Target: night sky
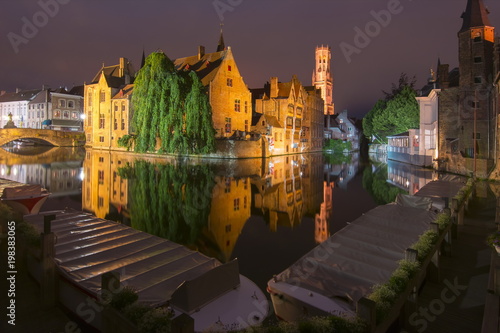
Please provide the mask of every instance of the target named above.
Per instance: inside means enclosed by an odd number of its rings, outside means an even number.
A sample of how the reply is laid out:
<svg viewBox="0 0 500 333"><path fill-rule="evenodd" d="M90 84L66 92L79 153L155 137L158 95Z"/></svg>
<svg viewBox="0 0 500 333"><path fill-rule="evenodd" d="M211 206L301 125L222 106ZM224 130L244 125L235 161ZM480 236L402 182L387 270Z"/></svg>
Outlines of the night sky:
<svg viewBox="0 0 500 333"><path fill-rule="evenodd" d="M104 63L108 65L118 64L118 57L128 57L137 69L140 64L143 47L148 54L161 48L171 59L197 54L198 45L204 45L208 52L214 52L218 41L221 21L223 21L226 46L231 46L240 71L250 88L260 88L272 76L278 76L281 81L289 81L295 73L304 85L311 85L315 46L324 44L332 47L332 63L335 82L334 98L337 112L347 108L352 116L362 117L382 95L381 90L389 90L392 83L397 81L401 72L417 76L419 88L426 82L430 68L436 67L438 57L452 68L458 65L458 43L457 34L462 24L460 17L466 6L467 0L213 0L31 0L0 0L1 7L0 16L0 90L34 89L46 84L52 88L77 85L89 82ZM490 23L500 30L500 0L483 0L490 11ZM356 28L365 32L367 25L372 38L355 42ZM381 15L384 26L376 22L373 12L392 10L390 17ZM51 15L42 14L42 3L52 4L48 7ZM35 31L25 27L32 23L38 24ZM351 51L350 56L345 56L342 47ZM52 5L55 1L59 4L58 9Z"/></svg>

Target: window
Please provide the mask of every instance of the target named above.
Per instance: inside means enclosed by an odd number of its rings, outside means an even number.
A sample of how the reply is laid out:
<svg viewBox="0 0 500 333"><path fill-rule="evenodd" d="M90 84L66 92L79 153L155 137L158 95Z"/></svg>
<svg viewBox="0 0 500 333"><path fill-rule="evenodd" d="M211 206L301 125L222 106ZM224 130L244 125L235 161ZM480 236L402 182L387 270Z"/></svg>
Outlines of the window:
<svg viewBox="0 0 500 333"><path fill-rule="evenodd" d="M233 210L235 211L239 211L239 198L235 199L234 198L233 205Z"/></svg>
<svg viewBox="0 0 500 333"><path fill-rule="evenodd" d="M236 112L240 112L241 103L239 99L236 99L235 102L235 104L234 108Z"/></svg>
<svg viewBox="0 0 500 333"><path fill-rule="evenodd" d="M40 118L40 111L37 111L37 118Z"/></svg>
<svg viewBox="0 0 500 333"><path fill-rule="evenodd" d="M482 36L479 34L475 36L473 40L474 40L475 44L476 43L482 42Z"/></svg>
<svg viewBox="0 0 500 333"><path fill-rule="evenodd" d="M474 83L478 84L482 83L482 77L480 76L476 76L474 79Z"/></svg>
<svg viewBox="0 0 500 333"><path fill-rule="evenodd" d="M54 113L54 118L60 118L61 116L61 111L59 110L55 110Z"/></svg>
<svg viewBox="0 0 500 333"><path fill-rule="evenodd" d="M287 117L286 124L287 128L292 128L293 126L293 118L291 117Z"/></svg>
<svg viewBox="0 0 500 333"><path fill-rule="evenodd" d="M78 119L78 112L73 111L71 114L71 118L74 119Z"/></svg>
<svg viewBox="0 0 500 333"><path fill-rule="evenodd" d="M248 121L249 120L245 120L245 126L244 124L245 128L245 132L248 132L249 131L248 124L249 126Z"/></svg>
<svg viewBox="0 0 500 333"><path fill-rule="evenodd" d="M104 114L100 113L102 114L99 114L99 129L104 129L105 127L105 119Z"/></svg>
<svg viewBox="0 0 500 333"><path fill-rule="evenodd" d="M247 207L247 197L245 196L243 201L244 203L244 209L248 208Z"/></svg>
<svg viewBox="0 0 500 333"><path fill-rule="evenodd" d="M118 123L116 117L114 120L114 130L117 130L118 128Z"/></svg>
<svg viewBox="0 0 500 333"><path fill-rule="evenodd" d="M233 86L233 82L232 79L228 78L227 81L227 86L232 87Z"/></svg>
<svg viewBox="0 0 500 333"><path fill-rule="evenodd" d="M227 133L231 133L231 118L227 117L225 119L225 132Z"/></svg>
<svg viewBox="0 0 500 333"><path fill-rule="evenodd" d="M104 201L103 197L98 197L98 205L99 207L103 207L104 205Z"/></svg>
<svg viewBox="0 0 500 333"><path fill-rule="evenodd" d="M244 112L247 113L248 113L248 101L245 101L244 104Z"/></svg>
<svg viewBox="0 0 500 333"><path fill-rule="evenodd" d="M92 90L90 90L88 91L87 102L89 107L92 106Z"/></svg>
<svg viewBox="0 0 500 333"><path fill-rule="evenodd" d="M99 184L103 184L104 182L104 171L100 170L98 170L98 180Z"/></svg>
<svg viewBox="0 0 500 333"><path fill-rule="evenodd" d="M231 231L231 225L229 224L230 225L226 225L225 229L226 233L232 232Z"/></svg>
<svg viewBox="0 0 500 333"><path fill-rule="evenodd" d="M63 111L63 118L65 119L69 119L70 117L69 111Z"/></svg>
<svg viewBox="0 0 500 333"><path fill-rule="evenodd" d="M106 95L104 91L101 91L100 94L100 102L105 102L106 100Z"/></svg>
<svg viewBox="0 0 500 333"><path fill-rule="evenodd" d="M74 101L68 101L68 108L74 108ZM43 104L42 107L43 109Z"/></svg>
<svg viewBox="0 0 500 333"><path fill-rule="evenodd" d="M114 104L114 111L118 111L118 104L116 101Z"/></svg>
<svg viewBox="0 0 500 333"><path fill-rule="evenodd" d="M231 71L232 69L231 65L228 65L228 71Z"/></svg>
<svg viewBox="0 0 500 333"><path fill-rule="evenodd" d="M122 102L121 105L121 111L125 111L125 102Z"/></svg>
<svg viewBox="0 0 500 333"><path fill-rule="evenodd" d="M100 136L99 138L99 142L104 143L105 139L104 141L104 136Z"/></svg>
<svg viewBox="0 0 500 333"><path fill-rule="evenodd" d="M295 127L297 130L301 128L301 119L296 119L295 122Z"/></svg>
<svg viewBox="0 0 500 333"><path fill-rule="evenodd" d="M66 107L66 101L61 99L60 101L59 99L59 106L62 108ZM39 109L39 106L38 107Z"/></svg>
<svg viewBox="0 0 500 333"><path fill-rule="evenodd" d="M121 130L125 130L125 120L123 117L121 120Z"/></svg>
<svg viewBox="0 0 500 333"><path fill-rule="evenodd" d="M297 109L297 115L302 115L302 108L301 107L297 107L296 111Z"/></svg>
<svg viewBox="0 0 500 333"><path fill-rule="evenodd" d="M231 191L231 179L230 177L226 177L225 180L225 193L230 193Z"/></svg>
<svg viewBox="0 0 500 333"><path fill-rule="evenodd" d="M88 121L87 125L89 126L92 126L92 113L93 112L89 111L87 117L87 123Z"/></svg>
<svg viewBox="0 0 500 333"><path fill-rule="evenodd" d="M101 164L102 163L104 162L104 157L99 157L98 160Z"/></svg>

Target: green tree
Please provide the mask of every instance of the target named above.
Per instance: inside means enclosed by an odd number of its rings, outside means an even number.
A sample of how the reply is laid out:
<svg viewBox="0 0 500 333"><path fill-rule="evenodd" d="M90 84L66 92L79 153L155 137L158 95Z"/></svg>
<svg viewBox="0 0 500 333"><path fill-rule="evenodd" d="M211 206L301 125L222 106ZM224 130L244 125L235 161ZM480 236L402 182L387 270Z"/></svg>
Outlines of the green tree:
<svg viewBox="0 0 500 333"><path fill-rule="evenodd" d="M191 89L187 97L185 106L186 112L186 133L188 140L189 152L193 152L210 153L215 151L215 132L212 121L212 111L205 89L195 73L190 71L190 77L192 82Z"/></svg>
<svg viewBox="0 0 500 333"><path fill-rule="evenodd" d="M413 87L415 83L414 77L411 82L403 72L400 78L398 86L394 85L390 93L384 92L386 99L379 100L366 116L363 120L363 127L365 135L370 139L373 134L383 142L387 142L387 136L402 133L412 129L419 129L419 107L415 98L416 93Z"/></svg>
<svg viewBox="0 0 500 333"><path fill-rule="evenodd" d="M138 152L155 151L156 139L159 134L159 129L160 121L167 111L167 106L169 95L168 77L174 70L174 65L163 52L154 52L147 57L145 64L138 73L135 83L132 101L135 110L133 115L132 122L136 130L135 150Z"/></svg>
<svg viewBox="0 0 500 333"><path fill-rule="evenodd" d="M212 124L212 111L205 88L194 71L187 72L175 70L174 65L163 52L155 52L148 56L144 66L139 72L135 82L134 92L132 101L135 111L133 116L132 123L136 130L135 143L135 151L140 152L155 151L157 139L161 139L160 153L190 154L209 153L215 151L215 131Z"/></svg>

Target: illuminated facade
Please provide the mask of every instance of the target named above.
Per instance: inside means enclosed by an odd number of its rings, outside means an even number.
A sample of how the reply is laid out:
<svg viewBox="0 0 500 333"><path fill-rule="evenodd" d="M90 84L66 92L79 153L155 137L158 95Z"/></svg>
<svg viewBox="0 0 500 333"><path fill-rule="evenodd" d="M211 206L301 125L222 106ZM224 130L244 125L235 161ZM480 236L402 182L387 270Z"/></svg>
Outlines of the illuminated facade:
<svg viewBox="0 0 500 333"><path fill-rule="evenodd" d="M232 53L231 47L226 47L222 44L219 44L218 51L214 53L205 53L205 47L201 46L197 55L174 60L176 70L195 71L203 84L207 89L212 112L213 125L216 131L216 137L221 138L238 137L245 138L245 134L250 131L252 116L251 94L240 73Z"/></svg>
<svg viewBox="0 0 500 333"><path fill-rule="evenodd" d="M312 88L306 89L294 74L291 81L283 83L278 81L278 77L272 77L269 83L265 85L264 89L253 89L256 114L254 120L254 129L266 137L269 143L268 147L272 155L280 155L318 150L322 150L323 118L322 108L323 103L316 89Z"/></svg>
<svg viewBox="0 0 500 333"><path fill-rule="evenodd" d="M90 84L85 84L84 93L84 108L85 114L84 129L86 137L86 144L94 148L107 149L125 149L118 147L117 140L124 134L130 134L129 120L131 116L130 107L130 99L132 88L131 84L135 75L135 72L132 65L126 58L120 58L118 65L102 67ZM118 104L118 110L114 109ZM125 104L125 110L121 109ZM123 129L121 125L125 125Z"/></svg>

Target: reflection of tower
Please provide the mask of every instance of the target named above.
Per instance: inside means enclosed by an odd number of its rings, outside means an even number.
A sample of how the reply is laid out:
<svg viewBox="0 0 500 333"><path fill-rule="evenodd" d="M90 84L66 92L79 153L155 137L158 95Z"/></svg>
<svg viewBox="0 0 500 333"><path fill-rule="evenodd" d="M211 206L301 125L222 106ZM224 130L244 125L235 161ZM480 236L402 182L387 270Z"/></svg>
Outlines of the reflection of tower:
<svg viewBox="0 0 500 333"><path fill-rule="evenodd" d="M329 183L325 181L324 184L324 201L320 207L320 213L315 215L315 240L317 243L321 243L327 240L330 236L329 227L328 223L332 212L333 207L332 198L334 185L333 181Z"/></svg>
<svg viewBox="0 0 500 333"><path fill-rule="evenodd" d="M316 47L316 57L315 69L312 76L312 83L316 88L321 90L321 95L325 103L324 112L326 114L334 114L333 91L333 80L331 70L331 48L327 46L323 46L319 47Z"/></svg>

